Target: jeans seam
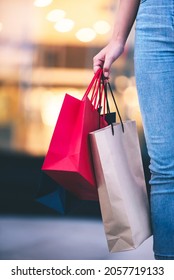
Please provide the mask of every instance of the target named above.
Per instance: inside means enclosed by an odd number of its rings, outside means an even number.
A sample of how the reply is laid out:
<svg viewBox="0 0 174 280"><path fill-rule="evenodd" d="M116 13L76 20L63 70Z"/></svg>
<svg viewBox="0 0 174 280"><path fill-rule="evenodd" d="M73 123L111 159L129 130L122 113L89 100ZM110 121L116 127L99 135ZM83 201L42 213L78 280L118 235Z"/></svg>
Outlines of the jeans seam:
<svg viewBox="0 0 174 280"><path fill-rule="evenodd" d="M174 255L167 255L155 253L155 255L154 253L155 257L159 257L165 259L163 260L167 259L165 260L169 259L167 260L172 259L174 259Z"/></svg>

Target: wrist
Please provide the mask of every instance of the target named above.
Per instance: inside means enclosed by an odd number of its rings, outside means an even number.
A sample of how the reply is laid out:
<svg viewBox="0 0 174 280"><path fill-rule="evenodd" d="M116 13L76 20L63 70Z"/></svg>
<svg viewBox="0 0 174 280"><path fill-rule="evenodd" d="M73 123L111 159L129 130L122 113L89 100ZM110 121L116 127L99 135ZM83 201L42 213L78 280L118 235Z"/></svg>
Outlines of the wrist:
<svg viewBox="0 0 174 280"><path fill-rule="evenodd" d="M127 34L123 34L126 33L121 30L114 30L112 35L111 40L117 44L118 44L124 48L124 46L126 42L127 38Z"/></svg>
<svg viewBox="0 0 174 280"><path fill-rule="evenodd" d="M123 37L116 35L118 36L113 35L110 42L112 43L110 44L112 44L120 48L120 49L124 49L124 48L126 41Z"/></svg>

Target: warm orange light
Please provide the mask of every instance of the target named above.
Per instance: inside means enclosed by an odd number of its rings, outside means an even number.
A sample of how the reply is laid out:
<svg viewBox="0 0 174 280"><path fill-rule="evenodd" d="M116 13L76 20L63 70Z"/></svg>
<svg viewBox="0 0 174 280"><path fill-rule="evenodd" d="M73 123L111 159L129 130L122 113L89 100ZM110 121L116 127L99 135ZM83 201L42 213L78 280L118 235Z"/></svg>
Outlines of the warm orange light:
<svg viewBox="0 0 174 280"><path fill-rule="evenodd" d="M58 95L56 96L51 93L48 95L47 93L44 97L41 103L41 114L42 120L45 126L46 125L51 126L55 126L58 114L59 113L62 101L62 99L60 103L59 97Z"/></svg>
<svg viewBox="0 0 174 280"><path fill-rule="evenodd" d="M109 32L111 28L110 24L106 21L102 20L97 21L94 25L94 28L96 32L96 33L101 34L105 34Z"/></svg>
<svg viewBox="0 0 174 280"><path fill-rule="evenodd" d="M122 76L117 76L115 79L115 83L117 90L119 93L123 93L123 91L131 85L132 85L130 79L128 77L121 75Z"/></svg>
<svg viewBox="0 0 174 280"><path fill-rule="evenodd" d="M35 0L34 3L35 6L40 7L45 7L51 4L53 0Z"/></svg>
<svg viewBox="0 0 174 280"><path fill-rule="evenodd" d="M59 20L55 25L55 27L54 25L55 29L59 32L63 32L61 33L65 32L69 32L74 26L74 22L73 20L64 18L64 19Z"/></svg>
<svg viewBox="0 0 174 280"><path fill-rule="evenodd" d="M56 22L63 18L64 18L65 14L65 11L63 10L57 9L55 9L53 10L48 13L46 18L48 18L46 19L52 22Z"/></svg>
<svg viewBox="0 0 174 280"><path fill-rule="evenodd" d="M83 28L79 30L76 34L77 39L82 42L89 42L93 40L96 36L96 32L91 28Z"/></svg>

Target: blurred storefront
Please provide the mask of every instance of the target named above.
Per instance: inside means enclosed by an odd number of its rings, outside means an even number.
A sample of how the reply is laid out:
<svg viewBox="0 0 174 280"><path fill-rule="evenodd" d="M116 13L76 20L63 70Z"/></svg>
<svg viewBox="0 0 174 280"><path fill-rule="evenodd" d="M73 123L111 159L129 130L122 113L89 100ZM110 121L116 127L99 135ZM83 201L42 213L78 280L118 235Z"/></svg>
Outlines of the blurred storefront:
<svg viewBox="0 0 174 280"><path fill-rule="evenodd" d="M58 0L0 0L0 143L1 165L8 158L7 163L1 178L0 188L2 196L7 198L10 194L12 188L10 184L14 183L15 176L17 184L25 184L26 176L33 176L32 190L35 188L36 178L44 156L47 150L50 140L65 93L71 94L79 98L82 97L93 75L92 66L92 58L108 41L111 34L117 6L117 1L89 0L62 1ZM111 75L111 82L123 119L130 118L136 120L143 149L144 141L134 75L133 58L133 46L134 32L132 32L127 43L124 54L114 63ZM13 168L20 161L11 161L12 155L18 158L19 153L23 161L19 165L24 167L27 160L32 158L36 165L33 169L38 170L37 174L27 172L25 177L16 173L10 182L9 178ZM27 164L25 169L31 171ZM9 190L7 185L9 181ZM6 191L3 190L6 185Z"/></svg>

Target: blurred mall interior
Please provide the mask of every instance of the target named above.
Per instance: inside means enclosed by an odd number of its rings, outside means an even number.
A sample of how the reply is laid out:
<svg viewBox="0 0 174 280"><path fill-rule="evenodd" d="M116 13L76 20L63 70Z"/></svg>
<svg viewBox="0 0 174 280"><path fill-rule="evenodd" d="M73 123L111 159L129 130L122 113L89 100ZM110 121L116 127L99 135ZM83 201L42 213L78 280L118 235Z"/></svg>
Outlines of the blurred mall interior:
<svg viewBox="0 0 174 280"><path fill-rule="evenodd" d="M126 258L149 259L153 258L151 251L151 241L136 253L132 252L127 255L109 255L107 250L103 233L99 203L92 201L81 201L60 186L58 186L40 170L52 135L65 93L69 94L81 99L89 83L93 76L92 63L93 56L107 43L111 35L118 1L112 0L82 0L62 0L0 0L0 167L0 259L37 258L93 259ZM111 73L110 82L123 119L136 119L144 167L148 188L149 173L148 168L149 160L146 149L142 127L135 82L133 61L134 41L134 28L128 39L124 53L113 65ZM60 198L56 206L51 208L41 202L38 197L49 189L56 189ZM63 228L65 237L71 235L72 242L64 247L59 238L63 237ZM59 254L55 255L53 242L50 248L44 247L44 242L48 244L51 239L55 242ZM86 240L90 241L93 251L87 248L80 254L80 248L86 239L85 246L89 246ZM31 253L31 244L38 249L39 254ZM78 234L75 238L76 231L74 230L75 224L78 229ZM72 249L76 246L79 248L79 252ZM84 233L88 234L87 239L83 238ZM95 237L93 242L91 235ZM41 247L45 249L39 251Z"/></svg>

